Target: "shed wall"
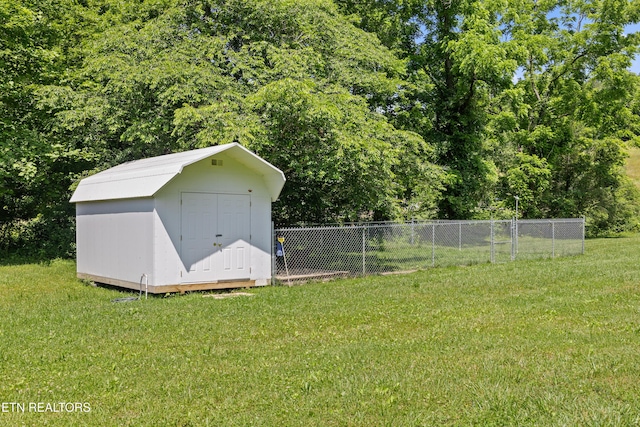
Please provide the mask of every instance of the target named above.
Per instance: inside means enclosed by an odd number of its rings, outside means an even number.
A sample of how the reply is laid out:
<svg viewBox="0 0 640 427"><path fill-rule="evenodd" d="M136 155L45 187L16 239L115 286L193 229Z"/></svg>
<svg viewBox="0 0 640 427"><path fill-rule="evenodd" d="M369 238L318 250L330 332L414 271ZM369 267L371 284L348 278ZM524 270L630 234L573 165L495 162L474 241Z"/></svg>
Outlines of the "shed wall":
<svg viewBox="0 0 640 427"><path fill-rule="evenodd" d="M142 199L135 199L80 203L76 203L77 229L76 233L77 253L77 269L78 273L130 282L138 284L143 273L150 274L153 269L154 201L151 197Z"/></svg>
<svg viewBox="0 0 640 427"><path fill-rule="evenodd" d="M175 285L182 282L182 276L187 268L181 258L181 194L187 192L200 192L207 193L249 195L251 200L250 214L251 222L251 252L250 257L251 267L250 280L255 280L257 286L269 283L271 275L271 200L262 176L253 172L237 161L222 153L212 157L217 160L222 160L223 166L213 166L210 158L185 167L182 173L160 190L155 196L155 210L153 214L155 244L154 249L155 268L152 281L155 286ZM212 275L212 281L218 280Z"/></svg>

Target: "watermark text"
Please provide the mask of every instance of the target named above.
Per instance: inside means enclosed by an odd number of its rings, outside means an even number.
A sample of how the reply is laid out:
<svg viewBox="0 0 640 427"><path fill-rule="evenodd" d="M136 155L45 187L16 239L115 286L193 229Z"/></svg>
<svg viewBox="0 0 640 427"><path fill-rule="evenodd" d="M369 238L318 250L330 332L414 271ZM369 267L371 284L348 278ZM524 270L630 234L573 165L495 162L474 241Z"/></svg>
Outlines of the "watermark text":
<svg viewBox="0 0 640 427"><path fill-rule="evenodd" d="M91 406L89 402L0 402L0 413L86 413L91 412Z"/></svg>

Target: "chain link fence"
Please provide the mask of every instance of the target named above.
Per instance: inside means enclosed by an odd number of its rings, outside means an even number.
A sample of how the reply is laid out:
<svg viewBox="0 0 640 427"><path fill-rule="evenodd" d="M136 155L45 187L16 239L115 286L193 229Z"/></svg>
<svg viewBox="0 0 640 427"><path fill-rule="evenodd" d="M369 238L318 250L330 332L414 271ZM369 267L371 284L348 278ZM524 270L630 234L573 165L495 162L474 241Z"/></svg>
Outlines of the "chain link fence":
<svg viewBox="0 0 640 427"><path fill-rule="evenodd" d="M576 219L458 221L441 221L394 223L372 223L347 226L274 229L273 273L276 280L284 282L297 282L309 280L411 271L433 267L474 264L488 262L506 262L517 259L531 259L584 254L584 218Z"/></svg>

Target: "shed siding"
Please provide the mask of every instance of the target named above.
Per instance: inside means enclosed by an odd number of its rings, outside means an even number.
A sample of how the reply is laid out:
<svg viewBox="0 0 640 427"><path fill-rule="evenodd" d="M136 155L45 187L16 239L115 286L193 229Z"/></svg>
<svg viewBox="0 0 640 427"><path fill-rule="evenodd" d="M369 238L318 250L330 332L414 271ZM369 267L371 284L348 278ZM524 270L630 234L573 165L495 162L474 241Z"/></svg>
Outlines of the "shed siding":
<svg viewBox="0 0 640 427"><path fill-rule="evenodd" d="M252 280L255 280L257 286L263 286L271 283L271 252L272 248L271 199L267 193L262 193L252 198L252 210L256 213L251 216L252 241L253 251Z"/></svg>
<svg viewBox="0 0 640 427"><path fill-rule="evenodd" d="M212 149L165 156L128 163L82 181L72 200L76 203L77 227L77 269L78 276L135 289L145 273L150 292L167 292L269 284L271 276L271 202L276 199L285 180L282 172L236 144ZM183 249L181 239L183 226L201 239L196 245L192 239ZM208 224L215 224L215 249L208 253L208 228ZM170 170L159 189L154 179ZM215 201L217 208L207 212L206 200ZM188 274L185 263L199 266ZM196 221L182 218L183 213ZM144 188L137 183L144 178ZM183 195L187 205L181 206ZM209 262L216 267L209 271ZM124 187L122 192L113 190ZM212 153L203 159L206 152Z"/></svg>
<svg viewBox="0 0 640 427"><path fill-rule="evenodd" d="M155 234L154 256L155 260L154 285L158 286L182 283L181 271L184 275L186 268L181 259L181 194L187 192L201 192L208 193L249 195L251 199L251 269L250 280L256 280L258 285L267 283L271 276L271 229L270 225L271 199L262 176L249 170L237 161L223 153L212 157L218 160L222 160L223 166L212 166L211 158L187 166L182 173L160 190L155 196L156 201L154 214ZM212 281L218 280L214 277Z"/></svg>
<svg viewBox="0 0 640 427"><path fill-rule="evenodd" d="M86 274L138 283L143 273L151 276L153 265L153 229L154 201L151 197L143 199L119 200L76 204L77 224L77 265L78 271Z"/></svg>

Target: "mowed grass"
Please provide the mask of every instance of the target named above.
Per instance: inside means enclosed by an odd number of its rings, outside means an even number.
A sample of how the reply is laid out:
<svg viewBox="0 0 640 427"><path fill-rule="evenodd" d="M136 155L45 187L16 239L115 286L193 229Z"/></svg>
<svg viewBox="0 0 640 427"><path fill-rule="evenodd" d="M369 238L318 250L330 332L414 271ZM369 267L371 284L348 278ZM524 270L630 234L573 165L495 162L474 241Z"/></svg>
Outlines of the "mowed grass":
<svg viewBox="0 0 640 427"><path fill-rule="evenodd" d="M640 424L640 235L630 237L587 241L585 256L432 269L406 275L370 277L290 287L281 286L249 290L254 296L216 300L197 293L124 303L111 302L115 298L131 295L89 286L75 279L72 261L0 267L0 404L0 425L262 426L581 425L636 425ZM88 403L91 412L29 412L29 403L53 404L61 402ZM12 410L9 403L22 403L26 411Z"/></svg>

